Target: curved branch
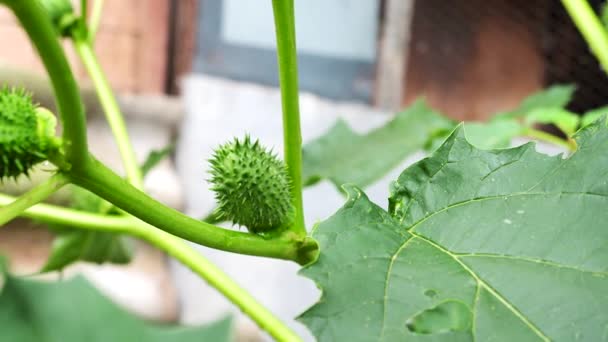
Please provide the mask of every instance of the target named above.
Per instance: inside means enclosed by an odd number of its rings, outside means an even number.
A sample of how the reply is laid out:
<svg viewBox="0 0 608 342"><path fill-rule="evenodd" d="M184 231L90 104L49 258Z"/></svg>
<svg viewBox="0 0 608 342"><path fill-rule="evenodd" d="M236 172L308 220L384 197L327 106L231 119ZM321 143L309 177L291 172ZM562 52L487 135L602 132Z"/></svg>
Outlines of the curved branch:
<svg viewBox="0 0 608 342"><path fill-rule="evenodd" d="M102 231L134 236L150 243L170 255L189 268L225 296L256 322L260 327L265 330L278 341L300 341L299 337L270 312L217 267L185 242L178 238L157 228L148 225L132 217L124 216L111 216L89 213L46 204L38 204L21 213L23 216L72 227L76 229ZM16 198L0 194L0 205L13 202Z"/></svg>
<svg viewBox="0 0 608 342"><path fill-rule="evenodd" d="M288 231L281 236L268 239L259 235L234 231L215 226L189 217L156 201L148 195L132 186L100 162L91 157L90 161L85 164L84 168L69 173L70 181L92 192L130 214L153 226L190 241L212 248L243 254L276 258L296 261L301 264L309 263L317 257L318 246L314 239Z"/></svg>
<svg viewBox="0 0 608 342"><path fill-rule="evenodd" d="M29 191L18 197L8 204L0 208L0 227L21 214L25 210L33 206L49 197L52 194L68 183L70 181L61 173L57 173L44 182L38 185Z"/></svg>
<svg viewBox="0 0 608 342"><path fill-rule="evenodd" d="M58 110L61 116L63 127L63 137L67 160L73 167L82 166L88 157L86 130L86 121L80 93L62 48L59 43L58 37L46 12L36 0L0 0L13 11L26 31L39 54L50 78L56 100Z"/></svg>

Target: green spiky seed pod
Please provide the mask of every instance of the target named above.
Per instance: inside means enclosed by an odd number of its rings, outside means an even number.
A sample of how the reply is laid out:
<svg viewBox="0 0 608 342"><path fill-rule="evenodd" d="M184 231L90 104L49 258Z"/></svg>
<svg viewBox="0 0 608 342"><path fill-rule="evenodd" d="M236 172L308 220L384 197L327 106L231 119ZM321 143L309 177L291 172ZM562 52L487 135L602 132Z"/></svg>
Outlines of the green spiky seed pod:
<svg viewBox="0 0 608 342"><path fill-rule="evenodd" d="M44 108L39 108L32 102L31 95L21 89L15 89L4 87L0 89L0 180L7 178L15 178L22 174L27 174L34 165L47 159L50 152L59 150L60 143L55 134L56 120L53 114Z"/></svg>
<svg viewBox="0 0 608 342"><path fill-rule="evenodd" d="M212 189L216 194L220 218L230 220L235 224L247 227L252 233L265 233L290 224L293 216L293 209L290 199L290 188L291 184L285 164L273 154L260 145L258 141L253 142L247 135L243 141L237 139L221 146L216 150L211 160Z"/></svg>

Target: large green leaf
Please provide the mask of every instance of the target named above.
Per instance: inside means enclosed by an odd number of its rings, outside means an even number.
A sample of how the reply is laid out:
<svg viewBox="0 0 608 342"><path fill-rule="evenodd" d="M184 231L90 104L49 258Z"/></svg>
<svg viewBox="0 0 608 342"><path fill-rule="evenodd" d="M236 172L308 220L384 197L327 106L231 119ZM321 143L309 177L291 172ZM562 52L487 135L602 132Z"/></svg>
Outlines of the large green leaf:
<svg viewBox="0 0 608 342"><path fill-rule="evenodd" d="M467 142L461 129L457 129L434 154L405 170L392 187L388 212L369 201L363 192L353 187L347 187L348 199L343 208L315 228L313 235L320 243L321 253L317 262L303 269L302 274L316 281L323 292L321 300L300 317L321 341L401 341L405 340L442 341L533 341L542 340L571 341L608 341L608 129L604 120L588 127L578 134L579 150L568 158L546 156L535 151L533 143L511 149L488 151L479 150Z"/></svg>
<svg viewBox="0 0 608 342"><path fill-rule="evenodd" d="M4 286L0 295L0 340L14 342L135 342L176 341L174 342L231 341L231 323L229 318L208 326L192 327L163 326L146 322L124 311L104 297L82 277L56 283L50 282L41 282L5 275Z"/></svg>
<svg viewBox="0 0 608 342"><path fill-rule="evenodd" d="M322 179L329 179L337 186L347 183L353 183L363 187L372 183L383 176L397 165L409 155L416 151L421 150L430 139L441 131L451 129L454 125L435 111L429 108L424 101L418 100L410 107L399 114L387 124L364 135L357 134L350 129L344 121L340 121L324 135L306 145L303 150L303 180L306 185L311 185Z"/></svg>

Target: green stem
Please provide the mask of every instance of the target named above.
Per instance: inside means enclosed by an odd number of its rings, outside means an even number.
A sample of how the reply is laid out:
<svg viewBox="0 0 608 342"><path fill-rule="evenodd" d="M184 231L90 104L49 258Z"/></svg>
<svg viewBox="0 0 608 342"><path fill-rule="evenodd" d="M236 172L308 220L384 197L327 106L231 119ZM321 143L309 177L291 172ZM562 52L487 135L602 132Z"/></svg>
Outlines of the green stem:
<svg viewBox="0 0 608 342"><path fill-rule="evenodd" d="M164 251L189 268L230 300L257 323L260 327L265 330L278 341L300 341L299 337L263 306L212 263L179 238L144 223L131 217L119 216L110 216L88 213L46 204L39 204L19 214L23 216L47 222L69 226L78 229L101 231L120 234L126 234L140 238ZM13 202L15 199L9 196L0 194L0 206Z"/></svg>
<svg viewBox="0 0 608 342"><path fill-rule="evenodd" d="M295 237L289 234L273 239L267 239L251 233L245 233L224 229L189 217L156 201L146 194L128 184L125 180L118 176L101 163L91 158L84 167L75 172L69 174L71 180L76 184L94 193L128 213L152 225L172 234L208 247L243 254L269 257L296 261L302 265L312 261L316 256L318 245L312 238L299 236Z"/></svg>
<svg viewBox="0 0 608 342"><path fill-rule="evenodd" d="M591 50L599 61L604 71L608 72L608 34L605 27L604 27L592 8L586 0L562 0L562 3L589 46Z"/></svg>
<svg viewBox="0 0 608 342"><path fill-rule="evenodd" d="M67 160L74 167L82 164L88 157L86 134L86 120L79 90L49 17L37 0L0 0L12 10L28 34L38 52L51 80L59 112L61 116L63 127L63 137Z"/></svg>
<svg viewBox="0 0 608 342"><path fill-rule="evenodd" d="M576 141L572 139L564 140L554 135L532 128L528 128L524 131L523 135L539 140L551 143L560 146L567 148L571 153L577 149Z"/></svg>
<svg viewBox="0 0 608 342"><path fill-rule="evenodd" d="M121 155L127 178L132 185L139 189L143 188L142 174L136 158L135 153L131 144L124 119L118 104L114 96L108 81L105 76L94 52L88 40L74 40L74 44L77 52L86 68L96 89L99 100L104 110L107 120L112 131Z"/></svg>
<svg viewBox="0 0 608 342"><path fill-rule="evenodd" d="M293 0L272 0L277 44L277 52L279 79L281 90L283 121L284 149L284 159L288 168L288 172L292 182L291 197L295 210L294 226L289 229L304 237L306 233L304 218L302 194L302 143L300 123L298 81L294 5Z"/></svg>
<svg viewBox="0 0 608 342"><path fill-rule="evenodd" d="M68 183L68 178L61 173L56 173L56 174L19 197L9 204L0 208L0 227L21 214L25 210L44 200L63 186Z"/></svg>
<svg viewBox="0 0 608 342"><path fill-rule="evenodd" d="M81 14L80 14L83 19L86 20L87 16L88 8L88 1L86 0L81 0L80 3L80 7Z"/></svg>
<svg viewBox="0 0 608 342"><path fill-rule="evenodd" d="M98 31L101 20L101 16L104 4L104 0L95 0L93 3L92 14L88 26L88 39L90 44L93 45Z"/></svg>
<svg viewBox="0 0 608 342"><path fill-rule="evenodd" d="M302 341L299 337L263 306L218 268L206 259L199 253L185 244L182 240L172 235L156 229L152 233L150 229L145 229L142 233L147 241L165 251L207 281L207 282L240 308L244 313L257 323L260 328L266 331L277 341Z"/></svg>

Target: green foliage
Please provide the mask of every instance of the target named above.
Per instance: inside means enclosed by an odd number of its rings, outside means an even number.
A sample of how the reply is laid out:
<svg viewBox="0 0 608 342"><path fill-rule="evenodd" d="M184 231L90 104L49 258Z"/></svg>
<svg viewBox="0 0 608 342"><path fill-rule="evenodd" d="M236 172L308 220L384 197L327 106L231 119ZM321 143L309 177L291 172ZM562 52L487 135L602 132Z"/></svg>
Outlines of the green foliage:
<svg viewBox="0 0 608 342"><path fill-rule="evenodd" d="M54 282L41 282L24 278L20 279L4 272L4 284L0 297L0 324L2 341L21 342L43 341L48 342L77 342L138 341L155 342L174 341L179 342L220 341L231 341L231 319L225 319L209 326L189 327L164 326L145 322L121 309L104 297L81 276L66 281Z"/></svg>
<svg viewBox="0 0 608 342"><path fill-rule="evenodd" d="M395 116L392 120L382 127L363 135L355 133L342 121L338 121L335 126L322 136L304 146L303 151L303 180L305 185L311 185L322 179L329 179L339 188L342 184L351 183L363 187L372 183L383 176L411 154L423 148L433 137L453 128L453 123L432 109L422 100L418 100L412 106Z"/></svg>
<svg viewBox="0 0 608 342"><path fill-rule="evenodd" d="M74 12L74 10L70 0L39 0L39 1L48 14L55 29L60 36L70 36L72 28L79 24L78 23L79 19Z"/></svg>
<svg viewBox="0 0 608 342"><path fill-rule="evenodd" d="M286 167L275 155L265 149L258 141L253 142L247 135L242 141L236 139L219 147L210 161L212 190L216 193L216 199L218 203L217 211L220 217L231 221L236 224L247 227L251 232L258 233L267 232L289 224L293 216L293 208L291 203L289 190L291 186Z"/></svg>
<svg viewBox="0 0 608 342"><path fill-rule="evenodd" d="M151 150L141 167L142 178L144 177L153 169L163 160L167 157L175 150L175 144L171 144L159 150Z"/></svg>
<svg viewBox="0 0 608 342"><path fill-rule="evenodd" d="M434 151L444 140L455 124L429 107L423 100L419 100L407 109L401 112L387 124L364 135L353 132L343 121L339 121L325 134L304 146L303 151L303 179L305 185L312 185L322 179L328 179L338 187L344 184L354 184L360 187L366 187L380 178L414 152L424 149ZM540 123L547 124L554 124L568 135L573 134L579 126L579 119L577 115L563 109L572 98L575 88L571 85L555 85L528 96L515 110L498 114L488 122L466 122L465 129L467 137L472 144L483 149L508 147L513 138L525 135L528 128Z"/></svg>
<svg viewBox="0 0 608 342"><path fill-rule="evenodd" d="M585 112L583 115L581 121L581 126L583 127L587 126L591 124L595 121L599 119L599 118L608 114L608 106L604 106Z"/></svg>
<svg viewBox="0 0 608 342"><path fill-rule="evenodd" d="M514 119L503 119L486 122L466 122L464 125L464 129L467 138L471 144L481 149L505 148L510 146L512 139L523 134L524 129L521 123Z"/></svg>
<svg viewBox="0 0 608 342"><path fill-rule="evenodd" d="M573 85L554 85L526 97L518 107L511 111L496 114L487 122L465 122L465 129L467 138L476 147L484 149L508 147L513 138L526 135L528 129L533 127L537 124L553 124L569 137L578 129L580 120L577 114L568 111L563 108L571 101L575 89Z"/></svg>
<svg viewBox="0 0 608 342"><path fill-rule="evenodd" d="M604 2L601 6L600 11L600 19L605 29L608 29L608 3Z"/></svg>
<svg viewBox="0 0 608 342"><path fill-rule="evenodd" d="M561 108L538 108L540 109L535 109L529 112L524 121L528 127L538 123L543 124L553 124L568 136L572 136L580 126L580 117L576 114Z"/></svg>
<svg viewBox="0 0 608 342"><path fill-rule="evenodd" d="M50 153L57 151L60 144L55 135L56 118L46 110L39 108L32 102L31 95L21 89L2 87L0 91L0 180L4 178L15 178L22 174L27 175L33 166L47 159Z"/></svg>
<svg viewBox="0 0 608 342"><path fill-rule="evenodd" d="M104 232L80 230L58 225L49 226L56 234L49 257L40 272L59 271L73 263L83 261L100 264L104 263L125 264L131 261L133 254L131 243L127 238L119 234ZM78 210L94 213L116 214L110 204L88 191L75 187L72 191L72 200L71 207Z"/></svg>
<svg viewBox="0 0 608 342"><path fill-rule="evenodd" d="M127 237L114 233L91 231L85 231L57 225L51 225L50 228L57 234L52 245L51 252L41 272L48 272L61 270L75 262L84 261L99 264L107 263L120 264L127 264L132 260L133 254L132 242ZM92 213L107 214L118 214L114 207L108 202L88 191L78 187L72 187L71 207L78 210ZM174 145L170 145L162 149L151 151L141 167L143 177L174 150Z"/></svg>
<svg viewBox="0 0 608 342"><path fill-rule="evenodd" d="M555 85L533 94L524 99L520 105L514 110L504 113L499 114L498 116L511 117L511 118L524 117L534 110L546 108L564 108L571 100L576 89L574 85Z"/></svg>
<svg viewBox="0 0 608 342"><path fill-rule="evenodd" d="M561 156L550 157L536 152L533 144L502 150L482 151L467 142L461 129L457 129L435 153L405 170L392 186L388 212L370 202L362 191L348 186L348 202L333 216L318 225L312 234L320 243L321 253L317 262L305 268L302 274L316 281L323 292L321 300L300 318L321 341L398 341L405 340L468 341L602 340L606 338L608 297L605 292L608 287L608 229L608 183L603 175L608 174L608 129L604 120L587 127L578 134L579 150L566 159Z"/></svg>
<svg viewBox="0 0 608 342"><path fill-rule="evenodd" d="M61 270L75 262L84 261L99 264L107 263L120 264L128 264L133 258L133 243L125 236L113 233L93 231L87 231L56 225L50 227L56 234L49 257L40 272L48 272ZM71 207L78 210L92 213L107 214L118 214L113 205L90 192L78 187L72 187ZM175 146L171 145L162 149L151 151L141 167L143 177L174 150Z"/></svg>

